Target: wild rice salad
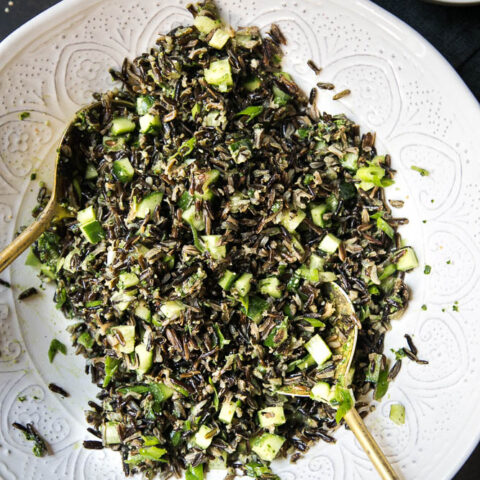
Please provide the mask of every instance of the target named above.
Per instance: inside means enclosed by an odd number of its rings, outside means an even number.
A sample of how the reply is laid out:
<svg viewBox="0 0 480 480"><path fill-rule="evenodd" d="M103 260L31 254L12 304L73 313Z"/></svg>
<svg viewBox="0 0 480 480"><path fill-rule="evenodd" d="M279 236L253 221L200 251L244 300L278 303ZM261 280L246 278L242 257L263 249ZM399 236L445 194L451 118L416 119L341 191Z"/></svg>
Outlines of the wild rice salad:
<svg viewBox="0 0 480 480"><path fill-rule="evenodd" d="M156 47L111 74L123 83L123 89L96 96L97 104L92 110L80 113L61 150L61 172L68 178L55 222L35 245L32 254L56 283L56 305L76 323L69 327L77 353L87 357L87 369L101 390L87 415L89 431L101 439L84 443L89 448L109 447L121 453L126 474L142 471L149 479L159 472L166 477L186 469L190 478L202 478L207 469L222 468L260 478L275 478L268 465L274 458L292 455L293 462L318 440L333 442L332 434L352 404L349 387L358 398L372 389L379 400L401 365L391 374L383 350L384 333L407 306L408 293L403 274L418 264L412 248L402 246L396 227L407 220L393 219L383 189L394 182L389 156L376 154L374 133L360 134L359 126L342 115L318 114L315 88L308 98L281 67L283 35L275 24L264 38L256 27L233 29L222 23L212 2L188 6L194 18L193 26L179 27L158 38ZM341 337L330 334L336 311L321 285L336 281L350 296L362 325L352 371L336 385L334 377Z"/></svg>

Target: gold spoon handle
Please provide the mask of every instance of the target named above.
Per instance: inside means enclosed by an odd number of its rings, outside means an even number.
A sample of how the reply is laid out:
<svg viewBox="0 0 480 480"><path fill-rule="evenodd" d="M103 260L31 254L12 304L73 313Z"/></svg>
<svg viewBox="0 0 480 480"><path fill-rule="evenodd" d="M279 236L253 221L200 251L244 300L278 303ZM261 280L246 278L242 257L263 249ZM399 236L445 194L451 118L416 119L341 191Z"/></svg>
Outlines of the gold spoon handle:
<svg viewBox="0 0 480 480"><path fill-rule="evenodd" d="M48 228L55 212L55 199L53 195L52 197L43 211L34 222L30 225L7 246L4 250L0 252L0 273L6 268L22 253Z"/></svg>
<svg viewBox="0 0 480 480"><path fill-rule="evenodd" d="M351 431L353 432L363 449L380 475L383 480L400 480L400 477L396 473L377 443L367 429L365 424L355 408L352 408L346 413L344 418Z"/></svg>

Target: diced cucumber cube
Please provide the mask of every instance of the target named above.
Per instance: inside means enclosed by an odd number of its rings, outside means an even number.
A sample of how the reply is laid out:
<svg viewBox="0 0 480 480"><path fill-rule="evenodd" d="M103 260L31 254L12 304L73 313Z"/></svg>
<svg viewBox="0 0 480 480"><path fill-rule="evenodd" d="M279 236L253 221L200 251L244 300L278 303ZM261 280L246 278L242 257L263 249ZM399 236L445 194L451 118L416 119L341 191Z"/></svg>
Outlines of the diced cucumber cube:
<svg viewBox="0 0 480 480"><path fill-rule="evenodd" d="M222 405L219 415L219 420L229 425L232 421L237 408L237 402L230 400L225 400Z"/></svg>
<svg viewBox="0 0 480 480"><path fill-rule="evenodd" d="M93 206L90 206L85 209L78 212L77 215L77 219L79 223L83 225L86 224L90 223L96 220L97 220L95 212Z"/></svg>
<svg viewBox="0 0 480 480"><path fill-rule="evenodd" d="M215 183L220 177L220 172L217 170L211 170L205 173L205 179L202 186L202 193L196 191L194 195L198 198L205 200L211 200L213 197L213 192L209 188L210 185Z"/></svg>
<svg viewBox="0 0 480 480"><path fill-rule="evenodd" d="M90 243L95 244L101 241L105 237L105 233L102 226L99 221L95 220L87 224L81 224L80 229L84 236Z"/></svg>
<svg viewBox="0 0 480 480"><path fill-rule="evenodd" d="M385 266L382 273L379 277L379 280L382 281L386 279L395 273L397 269L396 264L389 264Z"/></svg>
<svg viewBox="0 0 480 480"><path fill-rule="evenodd" d="M214 127L224 129L226 125L226 121L227 121L225 114L223 111L215 110L211 110L204 118L204 125L208 127Z"/></svg>
<svg viewBox="0 0 480 480"><path fill-rule="evenodd" d="M404 425L405 423L405 408L403 405L399 404L392 404L390 407L390 412L389 417L395 424L400 425Z"/></svg>
<svg viewBox="0 0 480 480"><path fill-rule="evenodd" d="M147 95L143 95L138 97L137 96L136 105L137 113L140 115L144 115L148 113L149 109L153 106L154 102L155 101L153 96Z"/></svg>
<svg viewBox="0 0 480 480"><path fill-rule="evenodd" d="M319 245L319 249L327 253L333 254L338 248L341 243L341 240L336 237L332 234L328 233L322 240Z"/></svg>
<svg viewBox="0 0 480 480"><path fill-rule="evenodd" d="M221 22L217 19L216 20L209 18L211 17L205 16L200 15L195 17L193 24L202 34L207 35L211 32L210 31L220 26Z"/></svg>
<svg viewBox="0 0 480 480"><path fill-rule="evenodd" d="M124 117L118 117L112 120L111 133L114 136L120 135L134 131L136 126L134 122L128 118Z"/></svg>
<svg viewBox="0 0 480 480"><path fill-rule="evenodd" d="M348 170L352 172L356 171L358 167L358 155L357 153L349 152L350 153L346 153L340 161L341 165Z"/></svg>
<svg viewBox="0 0 480 480"><path fill-rule="evenodd" d="M214 61L211 63L208 69L205 69L204 73L205 79L208 83L217 87L219 91L224 92L228 91L233 85L233 81L231 69L230 64L228 58L225 59Z"/></svg>
<svg viewBox="0 0 480 480"><path fill-rule="evenodd" d="M321 227L325 227L325 221L322 216L326 213L328 208L326 204L322 203L324 204L312 204L310 208L310 212L312 219L313 223L317 226Z"/></svg>
<svg viewBox="0 0 480 480"><path fill-rule="evenodd" d="M111 330L114 335L117 334L124 341L118 343L114 348L119 352L128 354L133 352L135 348L135 326L129 325L125 325L121 326L113 327Z"/></svg>
<svg viewBox="0 0 480 480"><path fill-rule="evenodd" d="M167 319L174 319L180 316L185 309L186 309L186 305L179 301L175 300L171 301L167 301L160 307L160 311Z"/></svg>
<svg viewBox="0 0 480 480"><path fill-rule="evenodd" d="M136 218L145 218L148 213L152 213L161 203L163 198L163 192L153 192L145 197L137 206L136 211Z"/></svg>
<svg viewBox="0 0 480 480"><path fill-rule="evenodd" d="M250 78L243 84L243 86L247 91L252 92L256 90L261 87L261 82L259 78L255 76L254 76Z"/></svg>
<svg viewBox="0 0 480 480"><path fill-rule="evenodd" d="M130 295L129 294L122 291L118 291L113 293L111 297L111 301L115 308L120 312L122 312L126 310L130 304L135 298L134 296Z"/></svg>
<svg viewBox="0 0 480 480"><path fill-rule="evenodd" d="M161 121L159 117L155 115L149 114L145 114L139 118L140 129L141 133L147 134L148 133L158 133L161 126Z"/></svg>
<svg viewBox="0 0 480 480"><path fill-rule="evenodd" d="M223 289L227 291L230 289L238 275L228 270L227 269L219 282L219 284Z"/></svg>
<svg viewBox="0 0 480 480"><path fill-rule="evenodd" d="M152 317L150 309L148 307L145 302L141 301L137 306L134 313L136 317L137 317L147 322L150 322Z"/></svg>
<svg viewBox="0 0 480 480"><path fill-rule="evenodd" d="M237 213L243 210L250 205L250 200L245 195L240 192L237 192L230 196L229 202L230 204L230 209L232 213Z"/></svg>
<svg viewBox="0 0 480 480"><path fill-rule="evenodd" d="M315 364L316 363L315 360L312 355L308 354L298 363L297 367L301 370L305 370L309 368Z"/></svg>
<svg viewBox="0 0 480 480"><path fill-rule="evenodd" d="M233 287L238 293L241 297L242 297L246 296L249 292L251 288L251 281L253 277L253 275L249 273L243 273L235 282Z"/></svg>
<svg viewBox="0 0 480 480"><path fill-rule="evenodd" d="M132 287L138 285L139 281L139 280L138 276L134 273L128 272L122 272L119 276L119 280L118 285L120 289L127 289Z"/></svg>
<svg viewBox="0 0 480 480"><path fill-rule="evenodd" d="M182 219L190 225L194 227L198 231L203 231L205 228L205 222L203 217L201 213L197 211L194 204L192 205L182 212Z"/></svg>
<svg viewBox="0 0 480 480"><path fill-rule="evenodd" d="M282 297L282 293L280 287L280 280L276 277L269 277L259 281L259 289L261 293L278 299Z"/></svg>
<svg viewBox="0 0 480 480"><path fill-rule="evenodd" d="M129 159L127 157L114 161L112 167L112 172L117 180L123 183L127 183L131 181L133 177L135 172L133 167L131 164Z"/></svg>
<svg viewBox="0 0 480 480"><path fill-rule="evenodd" d="M120 151L125 149L126 145L126 139L123 137L116 137L104 136L103 139L103 146L106 151Z"/></svg>
<svg viewBox="0 0 480 480"><path fill-rule="evenodd" d="M135 346L135 353L138 358L138 363L137 372L143 375L148 372L152 365L153 361L153 349L148 351L146 347L143 343Z"/></svg>
<svg viewBox="0 0 480 480"><path fill-rule="evenodd" d="M332 282L336 281L337 277L337 275L333 272L319 272L319 277L318 281L324 283Z"/></svg>
<svg viewBox="0 0 480 480"><path fill-rule="evenodd" d="M221 244L222 235L206 235L201 237L205 245L206 250L208 251L213 259L218 260L225 258L226 254L226 246Z"/></svg>
<svg viewBox="0 0 480 480"><path fill-rule="evenodd" d="M216 457L208 462L208 466L209 470L225 470L228 468L227 465L227 453L223 452L221 456L217 457ZM197 476L197 479L202 478Z"/></svg>
<svg viewBox="0 0 480 480"><path fill-rule="evenodd" d="M296 212L291 211L287 210L283 212L281 220L281 224L286 228L288 232L293 233L296 229L306 217L306 213L300 209Z"/></svg>
<svg viewBox="0 0 480 480"><path fill-rule="evenodd" d="M92 348L94 344L94 340L91 336L87 331L84 331L77 339L77 343L83 346L88 350Z"/></svg>
<svg viewBox="0 0 480 480"><path fill-rule="evenodd" d="M284 413L284 410L282 406L275 406L273 407L268 407L263 409L258 412L259 421L261 427L266 428L273 427L284 424L286 421Z"/></svg>
<svg viewBox="0 0 480 480"><path fill-rule="evenodd" d="M273 101L274 105L278 107L285 106L291 98L291 96L287 93L280 89L278 86L274 85L272 89L273 93Z"/></svg>
<svg viewBox="0 0 480 480"><path fill-rule="evenodd" d="M402 254L398 260L396 264L397 270L402 271L407 271L418 267L418 260L414 250L410 247L406 247L401 250Z"/></svg>
<svg viewBox="0 0 480 480"><path fill-rule="evenodd" d="M251 447L252 451L256 453L262 460L269 461L273 461L276 457L285 441L285 438L281 436L268 433L265 433L259 437L255 438L251 440Z"/></svg>
<svg viewBox="0 0 480 480"><path fill-rule="evenodd" d="M192 107L191 114L192 114L192 118L195 119L198 114L200 113L202 108L200 103L195 103L194 107Z"/></svg>
<svg viewBox="0 0 480 480"><path fill-rule="evenodd" d="M317 269L322 272L325 262L325 258L315 254L310 255L309 268L312 269Z"/></svg>
<svg viewBox="0 0 480 480"><path fill-rule="evenodd" d="M331 387L328 383L324 382L318 382L312 387L311 394L311 398L317 401L324 402L328 402L330 398L331 392Z"/></svg>
<svg viewBox="0 0 480 480"><path fill-rule="evenodd" d="M209 45L214 48L219 50L223 48L231 37L230 33L226 30L222 28L218 28L214 33L212 37L209 42Z"/></svg>
<svg viewBox="0 0 480 480"><path fill-rule="evenodd" d="M121 443L119 428L119 423L111 421L105 423L104 428L104 441L105 445L110 445L117 444Z"/></svg>
<svg viewBox="0 0 480 480"><path fill-rule="evenodd" d="M163 383L152 383L148 386L150 387L150 391L157 402L163 402L167 400L173 396L174 390Z"/></svg>
<svg viewBox="0 0 480 480"><path fill-rule="evenodd" d="M316 268L311 268L306 266L308 265L302 265L296 272L297 275L306 280L310 282L315 283L319 281L319 270Z"/></svg>
<svg viewBox="0 0 480 480"><path fill-rule="evenodd" d="M370 361L369 365L367 369L365 380L368 382L371 382L375 384L378 382L380 373L382 369L383 355L377 353L373 353L369 355Z"/></svg>
<svg viewBox="0 0 480 480"><path fill-rule="evenodd" d="M92 180L98 177L98 173L94 165L90 164L88 164L85 171L85 179L88 180Z"/></svg>
<svg viewBox="0 0 480 480"><path fill-rule="evenodd" d="M316 333L304 346L319 366L326 362L333 355L330 349L323 339Z"/></svg>
<svg viewBox="0 0 480 480"><path fill-rule="evenodd" d="M33 250L34 249L30 249L27 256L25 261L25 265L37 268L40 268L42 265L42 263L35 254Z"/></svg>
<svg viewBox="0 0 480 480"><path fill-rule="evenodd" d="M210 445L213 439L213 436L209 436L213 430L213 429L205 425L202 425L199 430L198 430L194 436L193 441L195 445L202 449L207 449Z"/></svg>

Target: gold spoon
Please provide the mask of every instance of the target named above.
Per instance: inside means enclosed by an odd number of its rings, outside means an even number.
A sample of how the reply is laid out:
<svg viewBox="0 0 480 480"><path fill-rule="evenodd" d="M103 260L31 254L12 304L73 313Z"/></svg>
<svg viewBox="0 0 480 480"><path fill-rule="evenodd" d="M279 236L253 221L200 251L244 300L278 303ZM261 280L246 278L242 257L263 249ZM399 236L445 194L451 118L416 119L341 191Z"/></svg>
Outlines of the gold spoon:
<svg viewBox="0 0 480 480"><path fill-rule="evenodd" d="M57 152L55 166L54 183L51 196L47 204L36 220L18 235L5 249L0 252L0 272L7 268L12 262L42 235L49 227L58 209L58 200L61 190L63 184L61 175L59 173L59 159L62 147L76 120L81 113L89 112L101 105L101 102L95 102L77 111L73 121L68 125L61 138ZM130 103L119 100L111 101L111 105L122 105L127 107Z"/></svg>
<svg viewBox="0 0 480 480"><path fill-rule="evenodd" d="M58 175L58 164L60 149L58 149L55 164L55 172L53 190L50 198L47 204L35 221L21 232L5 249L0 252L0 273L6 268L45 232L50 225L53 218L56 212L59 193L61 186L61 180ZM69 127L62 137L61 145L63 141L70 127Z"/></svg>
<svg viewBox="0 0 480 480"><path fill-rule="evenodd" d="M345 291L335 283L329 283L325 286L335 306L337 315L341 318L341 323L337 328L345 327L341 331L347 332L347 338L342 347L342 354L344 357L337 366L335 374L336 379L341 383L350 369L354 354L358 335L358 331L361 327L361 323L356 315L353 305ZM374 438L369 432L361 417L353 405L346 413L344 417L346 423L357 439L379 474L383 480L399 480L400 478L396 473Z"/></svg>
<svg viewBox="0 0 480 480"><path fill-rule="evenodd" d="M343 356L342 360L336 365L335 378L340 387L346 388L345 380L350 369L355 350L358 334L361 324L356 314L352 303L344 290L335 283L331 282L324 284L326 291L334 305L337 316L337 320L332 331L333 335L337 331L342 333L337 337L346 339L338 348L334 349L334 353ZM344 415L345 422L353 433L383 480L401 480L398 476L375 440L368 430L354 406L355 399L352 397L353 405ZM277 390L281 395L311 397L311 389L303 385L287 385Z"/></svg>

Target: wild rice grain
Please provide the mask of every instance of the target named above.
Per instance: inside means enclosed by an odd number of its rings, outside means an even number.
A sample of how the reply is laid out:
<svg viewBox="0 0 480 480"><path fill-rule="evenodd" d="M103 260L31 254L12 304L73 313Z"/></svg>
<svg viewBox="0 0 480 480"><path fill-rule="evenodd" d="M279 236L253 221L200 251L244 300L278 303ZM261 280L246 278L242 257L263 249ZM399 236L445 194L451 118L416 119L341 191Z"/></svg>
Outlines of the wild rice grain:
<svg viewBox="0 0 480 480"><path fill-rule="evenodd" d="M100 450L104 448L104 446L102 442L101 441L87 440L83 442L83 447L86 449L96 450Z"/></svg>
<svg viewBox="0 0 480 480"><path fill-rule="evenodd" d="M307 65L311 68L316 75L318 75L321 73L322 69L317 66L311 59L307 61Z"/></svg>
<svg viewBox="0 0 480 480"><path fill-rule="evenodd" d="M408 346L413 354L414 355L416 356L418 354L418 350L416 346L415 346L411 337L409 334L405 334L405 337L407 341Z"/></svg>
<svg viewBox="0 0 480 480"><path fill-rule="evenodd" d="M319 82L318 81L317 85L320 89L329 90L333 90L335 87L335 85L331 83Z"/></svg>
<svg viewBox="0 0 480 480"><path fill-rule="evenodd" d="M34 287L30 287L19 294L18 299L20 301L24 300L30 297L39 293L37 289Z"/></svg>
<svg viewBox="0 0 480 480"><path fill-rule="evenodd" d="M338 100L350 94L351 92L351 90L350 89L346 89L336 94L331 98L334 100Z"/></svg>
<svg viewBox="0 0 480 480"><path fill-rule="evenodd" d="M64 390L64 389L53 383L50 383L48 386L49 390L62 396L67 398L68 397L70 396L69 393Z"/></svg>

